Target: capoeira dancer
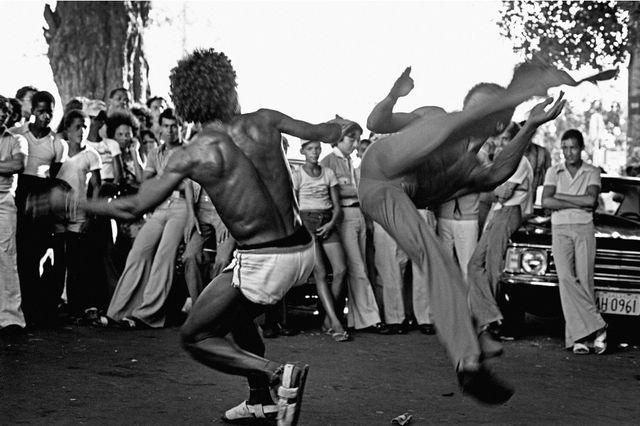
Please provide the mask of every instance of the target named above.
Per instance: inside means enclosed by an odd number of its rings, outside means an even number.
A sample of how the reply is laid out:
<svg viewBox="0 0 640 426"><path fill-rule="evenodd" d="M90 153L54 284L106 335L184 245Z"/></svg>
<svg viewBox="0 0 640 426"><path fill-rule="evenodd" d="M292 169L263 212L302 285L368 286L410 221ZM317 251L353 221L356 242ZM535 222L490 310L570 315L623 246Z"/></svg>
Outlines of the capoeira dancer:
<svg viewBox="0 0 640 426"><path fill-rule="evenodd" d="M489 191L508 179L516 169L536 128L558 116L564 105L561 95L549 110L544 110L554 99L549 98L534 107L526 123L518 135L496 158L491 168L482 166L475 155L488 136L499 134L509 123L515 107L534 95L545 95L548 88L564 84L576 84L570 76L553 68L524 64L517 69L508 88L486 83L476 85L467 96L462 112L447 113L439 107L423 107L411 113L394 113L393 108L398 98L407 95L413 88L409 67L396 81L389 94L371 112L367 125L372 132L391 134L371 145L363 158L359 191L360 204L364 212L383 227L416 264L421 266L424 270L438 335L454 363L462 391L485 403L498 405L505 402L513 395L513 388L495 377L486 367L482 360L501 354L502 348L498 342L480 339L474 326L467 299L468 290L451 254L447 252L419 214L418 208L432 207L449 199L469 193Z"/></svg>
<svg viewBox="0 0 640 426"><path fill-rule="evenodd" d="M266 306L277 302L292 286L306 281L315 264L313 240L302 224L294 194L290 169L282 147L281 132L308 140L337 141L341 134L340 125L327 123L315 125L293 119L277 111L264 109L240 116L236 90L235 72L226 56L213 50L195 51L180 62L170 73L172 97L179 116L188 121L203 123L203 130L183 147L174 150L162 175L144 182L136 195L111 201L90 202L77 206L90 213L124 219L136 218L163 202L186 177L198 182L207 193L237 246L232 264L206 287L195 303L181 331L183 346L196 360L218 371L247 377L250 389L249 399L224 413L223 420L234 423L263 419L277 420L278 425L295 425L298 421L308 365L285 363L264 358L265 348L254 319L265 311ZM48 201L54 209L61 209L67 196L59 191L51 194Z"/></svg>

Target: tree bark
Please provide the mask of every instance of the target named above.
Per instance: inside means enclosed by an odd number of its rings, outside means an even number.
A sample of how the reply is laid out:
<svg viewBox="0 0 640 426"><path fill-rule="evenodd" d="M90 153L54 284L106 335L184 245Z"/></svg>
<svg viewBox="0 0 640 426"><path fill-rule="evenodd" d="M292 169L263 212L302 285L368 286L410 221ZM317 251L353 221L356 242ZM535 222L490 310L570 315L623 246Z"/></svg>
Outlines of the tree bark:
<svg viewBox="0 0 640 426"><path fill-rule="evenodd" d="M628 68L628 116L627 131L628 149L627 158L629 158L634 147L640 146L640 36L640 9L636 3L629 11L629 50L630 58Z"/></svg>
<svg viewBox="0 0 640 426"><path fill-rule="evenodd" d="M134 101L145 102L150 92L148 80L148 65L143 48L143 33L148 20L150 2L120 1L77 1L71 2L57 1L55 12L46 4L44 16L49 28L44 28L44 36L49 46L48 55L56 84L63 104L76 96L84 96L89 98L106 100L111 90L122 87L130 90Z"/></svg>

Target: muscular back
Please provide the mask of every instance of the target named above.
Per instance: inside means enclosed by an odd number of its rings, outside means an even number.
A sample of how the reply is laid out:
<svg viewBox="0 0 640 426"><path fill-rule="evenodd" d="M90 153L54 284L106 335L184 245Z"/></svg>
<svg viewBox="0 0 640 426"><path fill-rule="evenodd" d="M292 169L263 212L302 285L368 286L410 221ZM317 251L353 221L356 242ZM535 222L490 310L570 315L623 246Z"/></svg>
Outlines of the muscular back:
<svg viewBox="0 0 640 426"><path fill-rule="evenodd" d="M239 116L229 124L222 126L208 126L187 145L184 153L188 158L188 177L201 184L212 200L222 220L229 230L231 235L242 245L263 243L289 236L300 223L297 205L294 200L290 170L281 145L281 136L279 131L270 125L260 112Z"/></svg>

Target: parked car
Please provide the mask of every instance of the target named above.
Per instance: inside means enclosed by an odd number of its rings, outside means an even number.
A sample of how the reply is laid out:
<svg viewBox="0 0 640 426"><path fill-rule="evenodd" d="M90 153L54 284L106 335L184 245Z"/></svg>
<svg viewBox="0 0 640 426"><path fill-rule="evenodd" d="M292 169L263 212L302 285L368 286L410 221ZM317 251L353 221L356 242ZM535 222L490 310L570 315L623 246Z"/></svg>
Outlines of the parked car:
<svg viewBox="0 0 640 426"><path fill-rule="evenodd" d="M603 176L599 205L594 215L594 223L596 230L597 248L595 264L595 295L598 308L604 316L640 317L640 178ZM525 311L540 316L562 316L558 287L558 279L551 249L551 223L549 213L537 206L533 215L525 219L522 225L512 236L504 257L504 268L501 278L500 302L506 322L516 329L523 323Z"/></svg>

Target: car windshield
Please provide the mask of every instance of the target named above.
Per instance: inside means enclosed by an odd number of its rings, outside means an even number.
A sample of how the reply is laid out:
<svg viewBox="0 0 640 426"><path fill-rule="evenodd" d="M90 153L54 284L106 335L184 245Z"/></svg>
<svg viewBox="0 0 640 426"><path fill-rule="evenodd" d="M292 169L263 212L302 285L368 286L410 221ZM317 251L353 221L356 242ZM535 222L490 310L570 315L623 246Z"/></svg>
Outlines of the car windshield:
<svg viewBox="0 0 640 426"><path fill-rule="evenodd" d="M640 186L639 182L635 180L611 179L602 179L602 189L600 196L598 210L599 212L611 214L618 216L638 216L640 213Z"/></svg>

